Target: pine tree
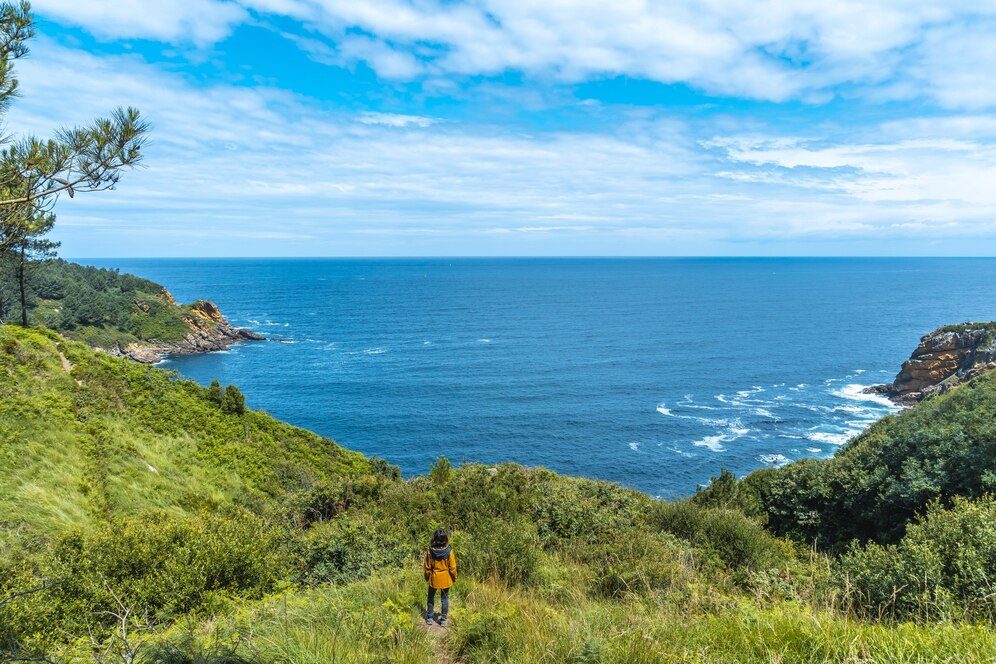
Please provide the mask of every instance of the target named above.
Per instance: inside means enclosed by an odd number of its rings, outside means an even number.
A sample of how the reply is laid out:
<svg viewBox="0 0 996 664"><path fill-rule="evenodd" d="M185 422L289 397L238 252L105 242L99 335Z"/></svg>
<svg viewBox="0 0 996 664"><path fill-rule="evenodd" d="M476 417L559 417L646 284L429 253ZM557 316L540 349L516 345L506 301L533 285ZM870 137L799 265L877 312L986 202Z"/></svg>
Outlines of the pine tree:
<svg viewBox="0 0 996 664"><path fill-rule="evenodd" d="M234 385L228 385L225 389L221 404L222 411L229 414L235 414L242 415L245 411L245 398L242 392Z"/></svg>
<svg viewBox="0 0 996 664"><path fill-rule="evenodd" d="M431 469L429 475L431 482L438 487L445 485L450 479L453 471L451 462L444 456L440 456Z"/></svg>
<svg viewBox="0 0 996 664"><path fill-rule="evenodd" d="M15 272L18 288L18 295L20 310L21 325L26 328L29 324L29 300L28 296L29 284L29 273L39 262L55 257L55 251L59 244L42 238L44 234L48 232L54 222L54 215L47 214L42 216L42 220L26 226L26 232L16 247Z"/></svg>
<svg viewBox="0 0 996 664"><path fill-rule="evenodd" d="M136 109L117 109L107 118L98 119L89 125L58 131L53 138L44 140L29 136L16 140L0 135L0 261L11 254L24 258L35 252L47 252L55 247L50 244L47 250L35 243L51 230L55 218L51 211L62 192L73 198L77 193L110 189L116 185L123 170L139 164L148 127ZM14 62L27 54L27 43L34 35L33 21L28 2L14 4L6 2L0 4L0 124L17 93L18 81L14 74ZM27 301L26 283L19 285L23 323L27 315L23 305ZM17 275L20 281L23 270Z"/></svg>
<svg viewBox="0 0 996 664"><path fill-rule="evenodd" d="M218 380L213 380L208 388L207 393L208 399L216 404L221 405L223 400L223 390Z"/></svg>

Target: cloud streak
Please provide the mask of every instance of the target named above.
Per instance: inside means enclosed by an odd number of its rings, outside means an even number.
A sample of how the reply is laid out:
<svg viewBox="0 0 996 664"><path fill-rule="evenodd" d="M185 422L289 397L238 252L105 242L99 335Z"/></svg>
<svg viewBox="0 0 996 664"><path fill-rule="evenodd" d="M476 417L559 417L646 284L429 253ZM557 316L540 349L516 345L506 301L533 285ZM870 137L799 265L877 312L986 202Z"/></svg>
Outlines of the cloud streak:
<svg viewBox="0 0 996 664"><path fill-rule="evenodd" d="M742 0L643 2L484 0L457 2L430 0L196 0L153 4L132 0L109 3L98 0L41 0L35 5L43 14L83 27L104 38L147 38L173 42L209 43L223 40L237 24L291 18L300 28L281 30L316 61L341 66L364 62L388 80L432 79L459 76L496 76L510 71L569 83L605 77L622 76L688 85L711 94L774 101L801 100L814 104L837 96L859 94L878 99L924 98L949 109L978 109L996 106L996 46L991 36L996 32L996 5L990 2L884 0L880 2L804 0Z"/></svg>
<svg viewBox="0 0 996 664"><path fill-rule="evenodd" d="M204 85L130 55L98 56L41 39L28 60L18 64L24 92L9 117L9 130L48 134L56 126L85 121L116 103L139 105L155 126L145 169L127 175L118 191L61 202L59 236L70 255L250 255L502 253L699 253L806 246L814 253L826 242L983 238L995 238L996 194L989 185L996 176L996 120L983 113L907 118L849 128L830 122L812 124L804 136L756 121L750 133L725 118L675 119L655 110L623 117L610 128L525 130L502 125L437 120L429 115L348 110L273 86ZM402 20L393 29L408 30Z"/></svg>

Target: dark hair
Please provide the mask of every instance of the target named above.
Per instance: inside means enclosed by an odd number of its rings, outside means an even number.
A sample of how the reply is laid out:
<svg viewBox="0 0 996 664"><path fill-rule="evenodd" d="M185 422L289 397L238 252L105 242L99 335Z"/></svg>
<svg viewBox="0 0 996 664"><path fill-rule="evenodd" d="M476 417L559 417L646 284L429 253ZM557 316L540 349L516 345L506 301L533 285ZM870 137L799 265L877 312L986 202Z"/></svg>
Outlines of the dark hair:
<svg viewBox="0 0 996 664"><path fill-rule="evenodd" d="M439 529L434 532L432 537L430 546L437 548L444 547L448 545L448 536L447 532L443 529Z"/></svg>

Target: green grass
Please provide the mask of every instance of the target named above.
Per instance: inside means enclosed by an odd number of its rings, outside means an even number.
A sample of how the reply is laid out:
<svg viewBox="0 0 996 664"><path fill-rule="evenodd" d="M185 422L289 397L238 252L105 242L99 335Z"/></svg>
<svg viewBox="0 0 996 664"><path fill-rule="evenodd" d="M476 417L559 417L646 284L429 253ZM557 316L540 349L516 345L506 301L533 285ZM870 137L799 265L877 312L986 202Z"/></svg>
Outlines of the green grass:
<svg viewBox="0 0 996 664"><path fill-rule="evenodd" d="M331 441L250 410L243 415L225 414L197 384L166 372L103 354L44 330L0 326L0 532L17 535L52 535L71 526L91 524L118 515L165 511L181 513L231 504L254 504L320 480L370 472L370 464L362 455L342 449ZM67 373L62 358L72 367Z"/></svg>
<svg viewBox="0 0 996 664"><path fill-rule="evenodd" d="M802 464L789 473L763 471L744 484L731 477L691 501L672 504L605 482L574 478L512 464L452 466L442 459L428 476L404 480L392 468L259 412L225 409L223 398L177 375L100 353L48 330L0 326L0 652L61 661L124 661L129 648L144 662L929 662L984 662L996 660L987 578L996 578L995 502L978 494L991 460L996 380L988 375L877 424L842 452L843 461ZM895 547L855 547L842 558L771 531L771 495L789 505L825 509L808 490L836 485L851 489L849 509L876 507L852 490L859 486L877 499L922 498L924 476L972 499L937 504ZM429 533L442 526L451 531L461 575L452 596L453 627L445 638L427 634L419 623L424 590L418 559ZM898 587L927 568L920 560L935 563L921 595L954 610L921 614L904 609Z"/></svg>
<svg viewBox="0 0 996 664"><path fill-rule="evenodd" d="M724 607L711 606L707 596L691 597L681 603L661 596L631 596L614 601L590 596L583 581L572 579L534 589L511 588L491 579L469 579L457 585L451 598L453 626L445 638L429 637L419 626L424 586L413 565L406 570L388 572L354 584L285 594L247 605L225 617L204 621L183 621L145 645L151 662L164 643L183 653L223 652L257 662L440 662L441 653L458 662L602 662L606 663L713 662L989 662L996 656L996 635L990 628L965 625L875 624L789 602L760 605L748 600L728 600Z"/></svg>
<svg viewBox="0 0 996 664"><path fill-rule="evenodd" d="M996 321L992 321L988 322L967 322L944 326L938 329L937 332L966 332L978 330L986 330L996 332Z"/></svg>

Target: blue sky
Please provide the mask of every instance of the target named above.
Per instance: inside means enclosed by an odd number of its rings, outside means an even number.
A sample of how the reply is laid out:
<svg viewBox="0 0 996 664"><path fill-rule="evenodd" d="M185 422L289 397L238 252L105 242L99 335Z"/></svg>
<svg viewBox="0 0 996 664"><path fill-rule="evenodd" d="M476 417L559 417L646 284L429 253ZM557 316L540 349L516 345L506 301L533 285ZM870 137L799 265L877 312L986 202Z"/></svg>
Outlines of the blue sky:
<svg viewBox="0 0 996 664"><path fill-rule="evenodd" d="M747 1L445 0L35 0L40 30L29 58L18 64L22 96L7 115L7 132L47 135L60 126L82 123L119 105L138 106L155 127L143 169L125 175L118 190L60 201L57 236L66 256L573 255L994 255L996 242L996 2Z"/></svg>

